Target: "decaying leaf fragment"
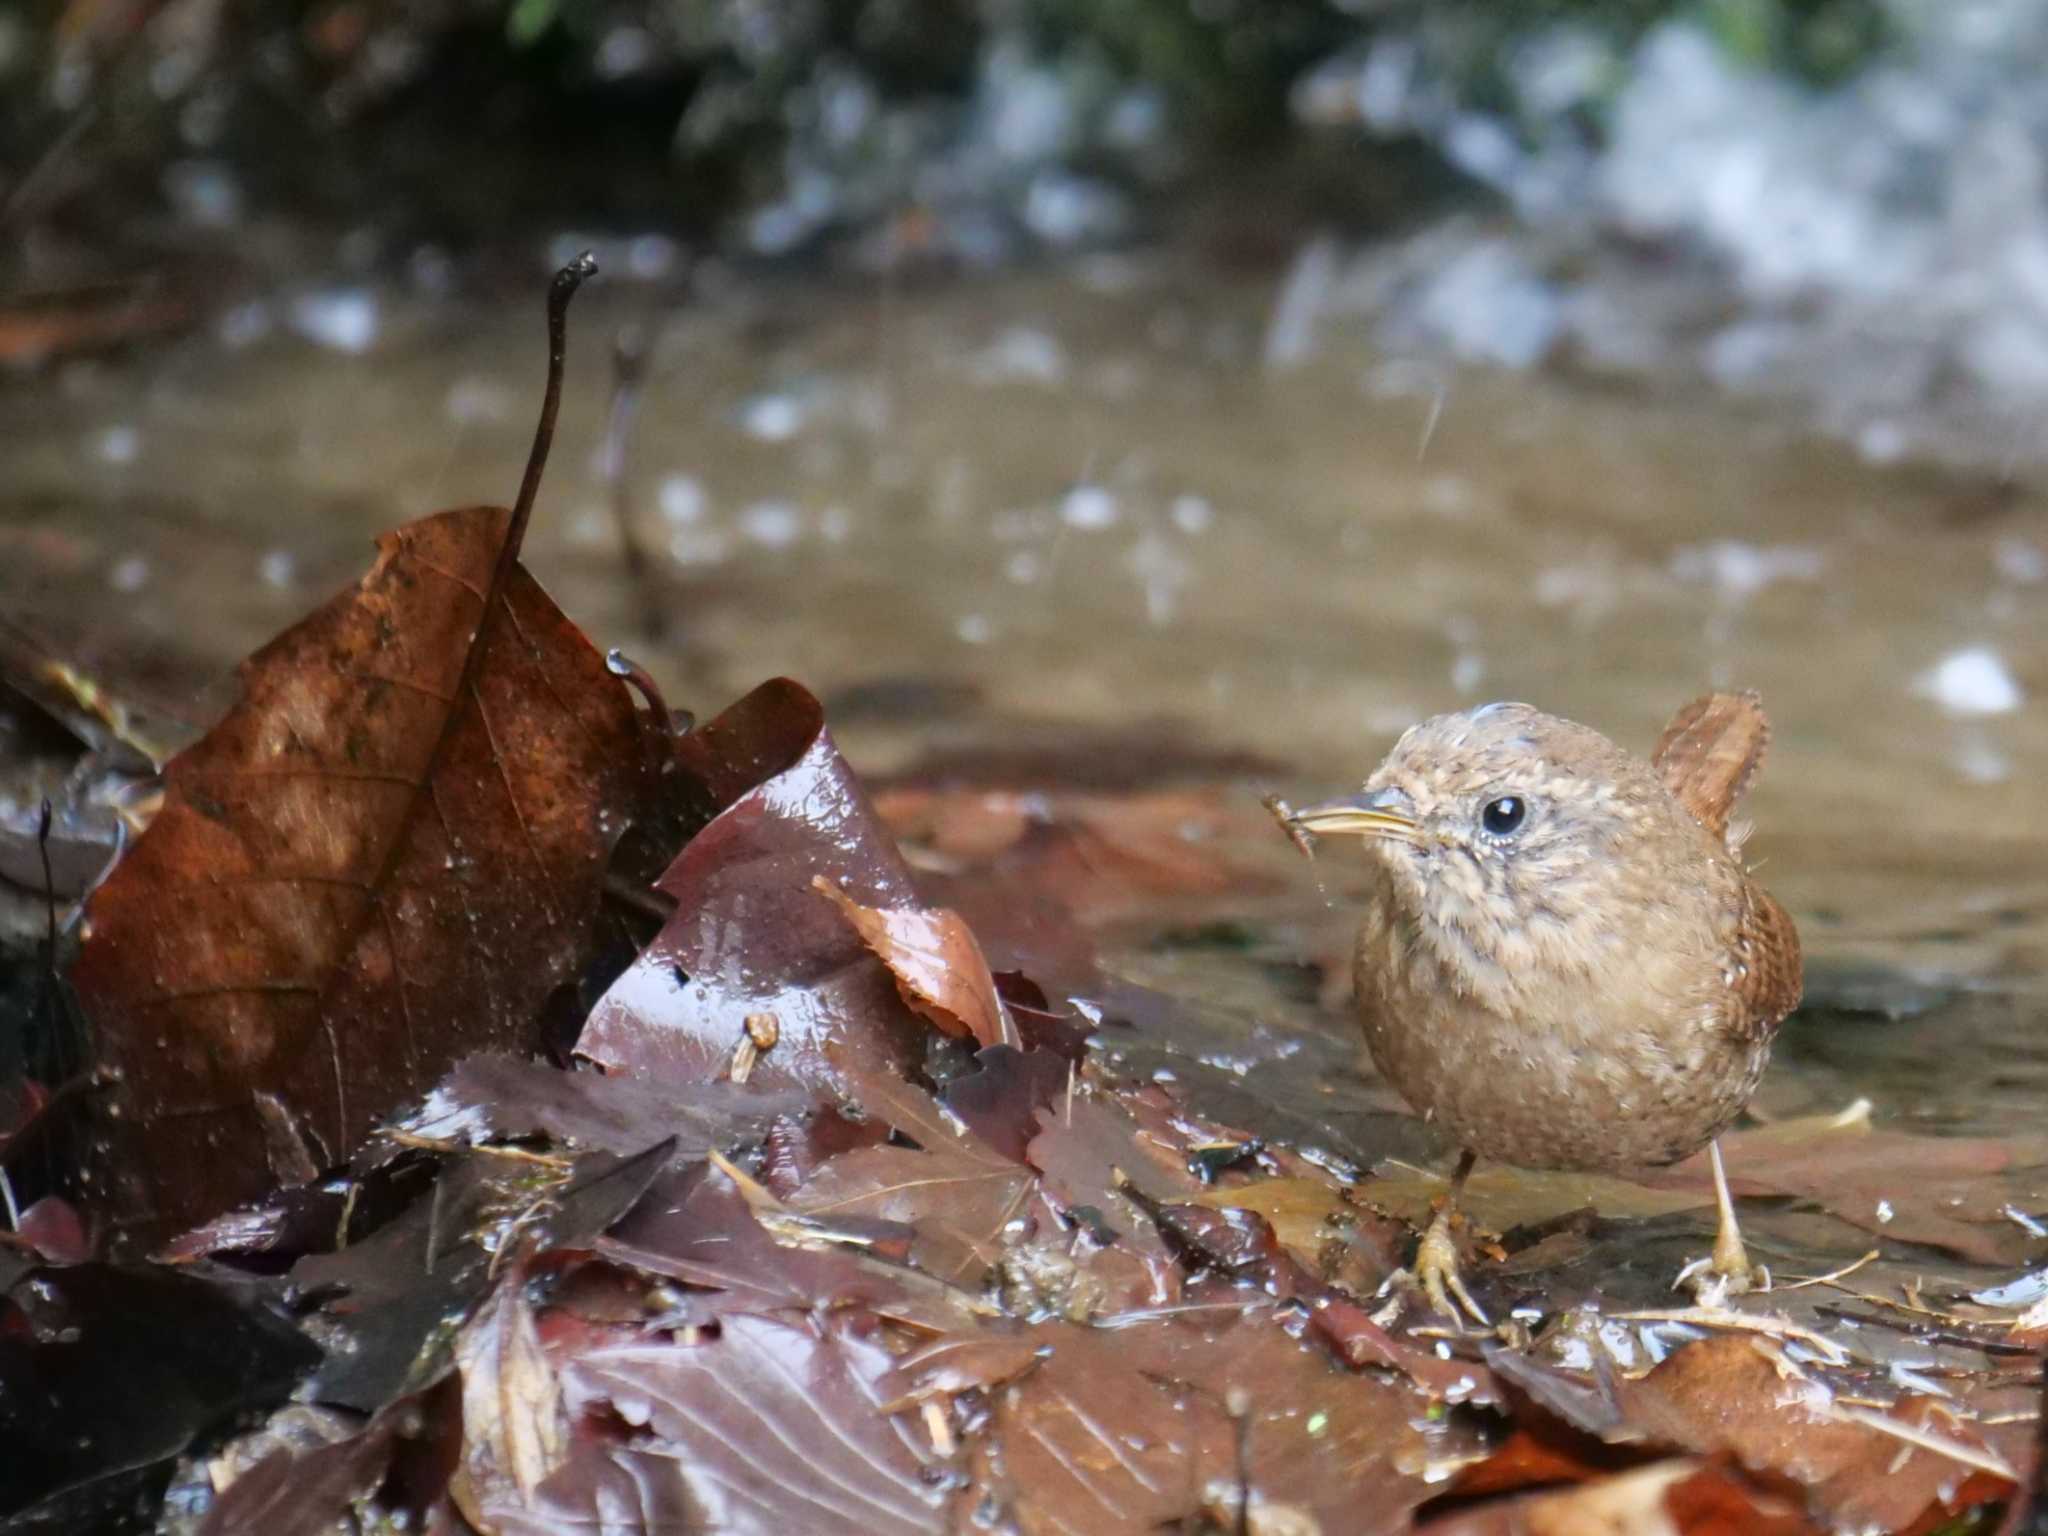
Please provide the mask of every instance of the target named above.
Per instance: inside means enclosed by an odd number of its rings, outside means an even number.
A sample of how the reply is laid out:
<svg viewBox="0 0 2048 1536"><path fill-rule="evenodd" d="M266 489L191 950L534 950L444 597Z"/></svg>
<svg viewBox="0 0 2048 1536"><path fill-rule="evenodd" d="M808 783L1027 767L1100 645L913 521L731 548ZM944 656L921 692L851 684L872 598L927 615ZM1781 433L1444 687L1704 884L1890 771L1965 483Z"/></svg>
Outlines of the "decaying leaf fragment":
<svg viewBox="0 0 2048 1536"><path fill-rule="evenodd" d="M483 1512L495 1503L529 1506L539 1486L566 1458L569 1429L560 1382L542 1347L522 1272L508 1273L456 1337L455 1358L462 1384L463 1460L450 1488L473 1524L487 1531L492 1525Z"/></svg>
<svg viewBox="0 0 2048 1536"><path fill-rule="evenodd" d="M973 1039L978 1045L1022 1047L1016 1027L997 994L988 963L971 928L959 914L944 908L907 907L885 908L864 906L823 876L814 878L814 888L836 905L863 940L890 969L906 1002L945 1034Z"/></svg>

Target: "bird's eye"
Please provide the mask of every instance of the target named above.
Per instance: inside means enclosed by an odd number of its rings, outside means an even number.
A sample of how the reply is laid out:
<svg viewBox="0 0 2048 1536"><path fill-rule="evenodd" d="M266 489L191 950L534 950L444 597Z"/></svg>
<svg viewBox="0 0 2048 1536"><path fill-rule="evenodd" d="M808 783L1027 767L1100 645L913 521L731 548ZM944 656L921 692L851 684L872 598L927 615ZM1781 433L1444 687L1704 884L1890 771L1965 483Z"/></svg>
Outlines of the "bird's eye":
<svg viewBox="0 0 2048 1536"><path fill-rule="evenodd" d="M1520 796L1503 796L1486 804L1482 812L1482 825L1487 833L1497 836L1505 836L1513 833L1521 827L1526 817L1528 803Z"/></svg>

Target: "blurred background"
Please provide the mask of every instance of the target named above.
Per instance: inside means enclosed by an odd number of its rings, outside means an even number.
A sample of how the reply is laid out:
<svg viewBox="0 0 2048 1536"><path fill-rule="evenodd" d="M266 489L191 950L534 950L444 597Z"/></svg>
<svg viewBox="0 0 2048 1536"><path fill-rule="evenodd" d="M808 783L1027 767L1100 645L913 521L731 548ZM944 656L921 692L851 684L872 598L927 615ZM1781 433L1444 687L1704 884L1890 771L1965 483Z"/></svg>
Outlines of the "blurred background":
<svg viewBox="0 0 2048 1536"><path fill-rule="evenodd" d="M564 422L527 560L599 645L621 645L700 712L784 671L824 695L840 741L873 782L1152 795L1123 825L1183 846L1237 836L1278 861L1210 948L1166 942L1157 915L1187 890L1156 868L1133 961L1215 989L1266 977L1248 1012L1303 1002L1285 968L1338 932L1254 792L1322 793L1362 776L1408 722L1494 697L1526 698L1644 749L1673 708L1708 685L1760 687L1779 728L1750 846L1809 937L1818 997L1894 1028L1839 1053L1858 1092L1886 1071L1900 1111L1951 1126L2031 1113L2048 1072L2039 977L2048 966L2048 533L2040 488L2048 392L2048 5L2038 0L463 0L70 0L0 10L0 606L14 644L105 683L170 738L205 721L235 660L359 573L377 530L452 503L511 500L543 381L542 292L552 267L589 246L606 273L576 304ZM1817 1035L1766 1096L1837 1102L1835 1037ZM14 769L1 796L20 851L41 781ZM1945 1077L1963 1040L1983 1071Z"/></svg>

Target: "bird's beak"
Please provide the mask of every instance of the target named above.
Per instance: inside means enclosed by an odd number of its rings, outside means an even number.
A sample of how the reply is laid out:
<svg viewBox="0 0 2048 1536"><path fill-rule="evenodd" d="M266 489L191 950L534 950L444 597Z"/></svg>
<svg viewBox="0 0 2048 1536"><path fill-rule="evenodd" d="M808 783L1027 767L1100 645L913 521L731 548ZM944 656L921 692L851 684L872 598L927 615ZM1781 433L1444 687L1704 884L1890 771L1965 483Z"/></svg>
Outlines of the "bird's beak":
<svg viewBox="0 0 2048 1536"><path fill-rule="evenodd" d="M1421 830L1409 798L1401 789L1390 787L1342 797L1295 811L1288 819L1291 826L1320 835L1349 835L1404 842L1417 842Z"/></svg>

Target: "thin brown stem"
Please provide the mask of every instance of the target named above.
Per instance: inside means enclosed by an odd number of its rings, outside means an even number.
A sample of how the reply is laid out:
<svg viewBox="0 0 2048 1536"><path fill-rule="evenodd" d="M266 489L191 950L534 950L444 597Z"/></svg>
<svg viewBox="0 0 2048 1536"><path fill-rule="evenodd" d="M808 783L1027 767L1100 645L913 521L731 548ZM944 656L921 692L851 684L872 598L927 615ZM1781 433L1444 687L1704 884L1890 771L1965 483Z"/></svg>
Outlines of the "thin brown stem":
<svg viewBox="0 0 2048 1536"><path fill-rule="evenodd" d="M632 501L632 484L629 472L631 442L642 398L647 365L647 345L642 327L629 324L618 331L613 348L613 391L602 456L625 572L640 609L640 628L649 639L659 640L666 629L666 616L658 590L653 564L638 534Z"/></svg>
<svg viewBox="0 0 2048 1536"><path fill-rule="evenodd" d="M549 359L544 398L527 464L490 590L503 591L504 581L520 554L554 436L561 398L566 350L566 321L568 305L582 285L599 270L594 256L587 250L559 270L551 283L547 304Z"/></svg>

